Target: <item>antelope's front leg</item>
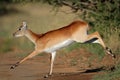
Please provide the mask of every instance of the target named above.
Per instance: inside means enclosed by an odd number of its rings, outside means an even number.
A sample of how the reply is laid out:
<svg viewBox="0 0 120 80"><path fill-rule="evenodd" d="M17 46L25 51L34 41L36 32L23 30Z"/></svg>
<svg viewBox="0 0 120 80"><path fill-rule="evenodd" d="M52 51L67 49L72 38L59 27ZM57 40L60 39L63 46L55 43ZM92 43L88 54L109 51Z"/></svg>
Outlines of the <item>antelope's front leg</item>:
<svg viewBox="0 0 120 80"><path fill-rule="evenodd" d="M52 52L51 55L50 59L51 61L50 70L49 74L44 76L44 78L47 78L52 75L53 67L54 61L56 54L56 52Z"/></svg>
<svg viewBox="0 0 120 80"><path fill-rule="evenodd" d="M33 52L23 59L15 64L14 64L9 68L12 69L13 69L26 60L35 56L35 54L36 56L38 52L37 51L33 51Z"/></svg>

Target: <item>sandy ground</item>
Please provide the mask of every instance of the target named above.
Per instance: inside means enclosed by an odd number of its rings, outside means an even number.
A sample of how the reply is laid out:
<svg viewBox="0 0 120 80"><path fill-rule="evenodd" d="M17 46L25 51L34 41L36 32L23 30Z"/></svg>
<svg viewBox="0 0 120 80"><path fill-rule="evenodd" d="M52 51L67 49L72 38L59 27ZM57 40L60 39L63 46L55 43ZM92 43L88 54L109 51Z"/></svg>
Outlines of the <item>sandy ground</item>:
<svg viewBox="0 0 120 80"><path fill-rule="evenodd" d="M8 53L10 54L1 54L0 57L0 80L91 80L93 76L95 76L97 74L101 74L101 72L93 71L94 72L89 71L91 72L86 72L86 69L83 69L86 67L87 69L86 65L84 65L87 63L83 62L86 63L84 64L79 60L77 60L81 62L81 64L77 65L77 64L73 66L74 65L70 65L69 61L74 57L76 56L76 59L78 54L79 53L75 53L77 51L73 51L74 53L74 54L70 54L63 57L62 56L58 56L55 61L54 65L53 74L52 76L48 78L44 78L44 77L49 71L50 66L49 55L47 54L41 56L37 56L32 59L30 59L26 61L14 69L12 70L10 69L11 65L22 59L22 58L13 57L17 54ZM89 55L84 53L84 58L81 60L85 59L85 56L89 57ZM80 54L83 56L83 53Z"/></svg>

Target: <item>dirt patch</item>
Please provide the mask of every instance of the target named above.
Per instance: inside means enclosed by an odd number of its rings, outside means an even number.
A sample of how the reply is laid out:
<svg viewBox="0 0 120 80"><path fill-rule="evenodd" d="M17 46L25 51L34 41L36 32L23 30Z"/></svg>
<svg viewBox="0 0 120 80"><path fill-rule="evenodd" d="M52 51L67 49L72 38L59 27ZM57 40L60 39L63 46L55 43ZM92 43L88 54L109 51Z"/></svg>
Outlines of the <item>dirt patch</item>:
<svg viewBox="0 0 120 80"><path fill-rule="evenodd" d="M22 59L20 58L15 57L16 54L11 53L7 54L1 54L0 57L0 80L32 80L74 80L72 79L79 80L91 80L94 75L102 73L98 71L94 71L95 68L101 67L100 62L102 65L103 61L101 59L101 62L98 61L97 58L91 61L90 63L89 60L90 56L94 56L93 54L89 53L82 49L78 50L75 50L70 53L63 56L58 55L56 58L54 65L53 74L52 76L46 79L44 77L49 71L50 66L49 55L47 54L45 54L41 56L37 56L32 59L26 61L19 66L13 70L10 70L10 66L20 60ZM105 61L107 61L103 64L106 65L108 60L111 60L110 57L106 57L103 59ZM88 70L94 70L92 72L88 71ZM98 63L96 63L97 61Z"/></svg>

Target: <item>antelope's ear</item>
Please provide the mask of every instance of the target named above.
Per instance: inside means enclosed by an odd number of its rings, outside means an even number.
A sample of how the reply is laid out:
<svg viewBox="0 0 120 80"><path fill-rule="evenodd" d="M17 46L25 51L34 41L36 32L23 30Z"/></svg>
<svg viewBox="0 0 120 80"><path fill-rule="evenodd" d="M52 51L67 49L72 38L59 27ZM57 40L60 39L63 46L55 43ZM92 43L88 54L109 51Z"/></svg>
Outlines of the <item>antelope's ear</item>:
<svg viewBox="0 0 120 80"><path fill-rule="evenodd" d="M24 29L27 29L27 23L25 22L23 22L22 25Z"/></svg>

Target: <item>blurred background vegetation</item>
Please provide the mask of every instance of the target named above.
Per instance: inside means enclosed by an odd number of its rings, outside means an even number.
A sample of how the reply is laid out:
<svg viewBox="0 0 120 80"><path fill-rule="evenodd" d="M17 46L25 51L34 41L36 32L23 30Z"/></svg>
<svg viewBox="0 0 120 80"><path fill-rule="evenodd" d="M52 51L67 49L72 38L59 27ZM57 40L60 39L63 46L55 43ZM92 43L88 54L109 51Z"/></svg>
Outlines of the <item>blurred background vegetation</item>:
<svg viewBox="0 0 120 80"><path fill-rule="evenodd" d="M57 29L70 23L75 20L80 19L87 21L91 27L92 28L90 32L89 33L96 31L100 32L101 35L106 45L112 49L114 54L116 55L120 55L119 52L120 54L120 0L0 0L0 45L1 43L0 50L0 54L5 54L11 52L17 53L24 54L28 53L33 50L33 44L25 38L24 37L15 39L15 38L12 37L12 33L19 27L22 22L23 21L27 21L28 25L29 28L38 33L44 33L50 30ZM84 48L92 53L98 54L98 56L103 57L104 56L104 52L100 45L90 44L76 44L76 43L71 46L70 46L66 49L62 50L65 52L67 51L67 52L80 47ZM106 76L109 77L108 75L112 75L110 77L110 79L101 79L104 80L117 80L115 75L112 77L113 74L117 74L120 73L120 70L119 61L115 71L108 74ZM95 80L99 80L99 77L96 77ZM104 77L106 77L105 76L101 76Z"/></svg>

